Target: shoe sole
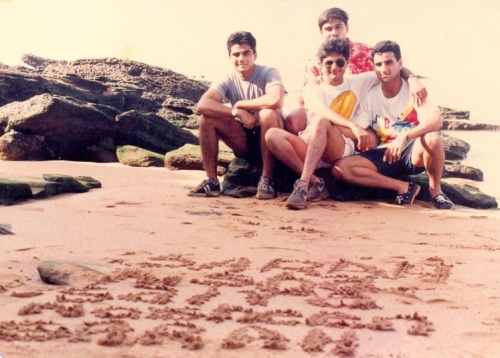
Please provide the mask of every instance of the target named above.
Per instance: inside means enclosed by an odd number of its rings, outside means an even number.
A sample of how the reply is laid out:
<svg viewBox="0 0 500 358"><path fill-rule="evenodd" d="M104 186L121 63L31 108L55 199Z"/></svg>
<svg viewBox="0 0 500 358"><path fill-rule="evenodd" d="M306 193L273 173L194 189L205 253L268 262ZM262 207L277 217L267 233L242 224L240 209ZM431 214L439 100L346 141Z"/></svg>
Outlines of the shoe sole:
<svg viewBox="0 0 500 358"><path fill-rule="evenodd" d="M295 210L300 210L306 208L307 205L305 204L288 203L287 203L285 204L287 208Z"/></svg>
<svg viewBox="0 0 500 358"><path fill-rule="evenodd" d="M221 192L219 191L209 191L211 192L198 193L194 193L188 192L187 195L191 197L216 197L221 195Z"/></svg>
<svg viewBox="0 0 500 358"><path fill-rule="evenodd" d="M261 194L257 193L255 197L256 199L263 200L269 200L274 199L278 196L277 195L267 194Z"/></svg>

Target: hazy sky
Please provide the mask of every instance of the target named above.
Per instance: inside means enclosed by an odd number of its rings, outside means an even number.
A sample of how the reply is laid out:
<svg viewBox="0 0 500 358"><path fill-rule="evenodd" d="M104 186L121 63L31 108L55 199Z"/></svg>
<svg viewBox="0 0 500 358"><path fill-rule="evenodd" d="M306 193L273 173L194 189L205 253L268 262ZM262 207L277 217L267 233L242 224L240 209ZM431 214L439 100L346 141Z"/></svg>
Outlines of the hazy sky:
<svg viewBox="0 0 500 358"><path fill-rule="evenodd" d="M401 43L404 64L416 73L430 77L429 87L439 104L461 109L471 109L483 121L500 122L500 111L496 105L500 78L500 0L334 0L231 0L141 0L0 0L0 61L8 65L20 64L21 55L29 53L46 58L62 60L110 57L134 60L171 69L189 76L204 77L210 80L229 69L225 44L230 33L237 30L251 31L257 39L258 63L274 66L282 73L287 89L294 91L300 88L304 64L321 42L316 20L320 12L329 7L338 6L347 11L350 17L349 38L372 45L381 40L390 39Z"/></svg>

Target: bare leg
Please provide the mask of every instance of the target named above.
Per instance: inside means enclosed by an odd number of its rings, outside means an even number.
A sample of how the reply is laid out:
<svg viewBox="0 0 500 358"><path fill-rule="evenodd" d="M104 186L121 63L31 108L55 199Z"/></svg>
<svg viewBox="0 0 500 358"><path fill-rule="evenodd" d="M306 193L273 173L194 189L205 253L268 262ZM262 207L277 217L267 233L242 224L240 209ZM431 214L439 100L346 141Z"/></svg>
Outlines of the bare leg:
<svg viewBox="0 0 500 358"><path fill-rule="evenodd" d="M441 181L445 160L445 155L441 139L439 133L433 132L425 135L416 140L414 146L412 154L412 164L425 167L429 178L429 192L432 199L437 195L442 193L441 185Z"/></svg>
<svg viewBox="0 0 500 358"><path fill-rule="evenodd" d="M300 107L291 111L287 116L285 120L285 129L289 132L296 135L301 131L302 131L306 128L307 120L306 112L304 108Z"/></svg>
<svg viewBox="0 0 500 358"><path fill-rule="evenodd" d="M217 183L217 177L218 141L219 137L238 155L245 155L247 151L246 134L239 124L231 118L216 118L201 116L199 128L199 134L203 163L207 176L213 178Z"/></svg>
<svg viewBox="0 0 500 358"><path fill-rule="evenodd" d="M280 115L277 111L268 109L264 109L259 112L259 117L261 129L261 133L260 144L262 153L263 169L262 176L271 179L273 178L273 171L275 163L275 157L269 149L266 143L265 138L267 132L271 129L277 128L282 129L283 127L283 121Z"/></svg>
<svg viewBox="0 0 500 358"><path fill-rule="evenodd" d="M266 145L275 157L290 168L295 172L300 175L303 169L304 160L306 153L307 144L297 136L290 133L282 129L272 128L267 131L265 138Z"/></svg>

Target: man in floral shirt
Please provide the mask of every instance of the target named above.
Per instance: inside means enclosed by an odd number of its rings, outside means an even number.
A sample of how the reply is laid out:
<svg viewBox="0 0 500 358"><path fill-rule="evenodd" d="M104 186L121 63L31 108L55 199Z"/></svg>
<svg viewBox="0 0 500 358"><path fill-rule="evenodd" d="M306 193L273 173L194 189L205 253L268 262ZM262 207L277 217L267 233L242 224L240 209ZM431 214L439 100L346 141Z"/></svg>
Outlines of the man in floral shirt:
<svg viewBox="0 0 500 358"><path fill-rule="evenodd" d="M347 12L339 8L331 8L322 12L318 19L318 25L322 36L326 39L332 37L336 37L349 40L350 49L350 57L347 70L345 75L364 73L362 72L374 71L373 62L371 58L371 47L362 43L352 41L347 38L349 28ZM307 122L306 112L303 106L303 101L300 96L299 101L300 107L291 110L286 117L285 124L285 129L291 133L296 134L305 129ZM322 75L316 54L315 54L307 63L304 84L313 83L319 84L322 83ZM411 72L410 70L403 68L402 73L404 78L408 78L412 93L416 97L419 104L425 100L427 93L425 88Z"/></svg>

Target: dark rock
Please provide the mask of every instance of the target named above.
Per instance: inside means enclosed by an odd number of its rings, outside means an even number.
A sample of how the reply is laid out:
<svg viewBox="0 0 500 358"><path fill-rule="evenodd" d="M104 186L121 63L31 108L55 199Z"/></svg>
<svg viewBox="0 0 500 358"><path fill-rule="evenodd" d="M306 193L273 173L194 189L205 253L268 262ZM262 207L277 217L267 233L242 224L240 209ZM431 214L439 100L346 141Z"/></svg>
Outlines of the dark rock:
<svg viewBox="0 0 500 358"><path fill-rule="evenodd" d="M13 204L30 199L40 199L65 193L82 193L94 188L100 188L102 183L88 176L82 176L72 177L67 175L53 174L44 174L43 178L20 176L0 173L0 204L5 205Z"/></svg>
<svg viewBox="0 0 500 358"><path fill-rule="evenodd" d="M49 160L54 158L54 153L45 141L43 136L28 134L12 131L11 131L0 137L0 160L14 161L23 160Z"/></svg>
<svg viewBox="0 0 500 358"><path fill-rule="evenodd" d="M117 151L117 155L118 159L122 164L135 167L164 167L164 156L138 147L128 145L124 146L118 147Z"/></svg>
<svg viewBox="0 0 500 358"><path fill-rule="evenodd" d="M470 150L470 145L465 141L448 135L444 133L441 133L441 136L445 153L446 160L458 160L465 159Z"/></svg>
<svg viewBox="0 0 500 358"><path fill-rule="evenodd" d="M58 158L70 160L78 160L83 150L91 144L98 142L107 137L114 137L117 125L113 117L103 111L101 106L84 102L68 97L60 97L47 94L43 94L32 98L24 102L13 102L0 108L0 123L7 122L6 131L12 130L44 136L46 141L55 152Z"/></svg>
<svg viewBox="0 0 500 358"><path fill-rule="evenodd" d="M121 114L116 117L119 128L116 137L116 141L117 145L132 145L158 153L164 154L169 151L177 149L187 143L192 144L199 144L198 138L190 132L173 125L163 118L155 114L149 113L144 113L133 110Z"/></svg>
<svg viewBox="0 0 500 358"><path fill-rule="evenodd" d="M500 125L487 124L481 123L472 123L464 121L454 120L444 120L442 130L478 130L499 131L500 129Z"/></svg>
<svg viewBox="0 0 500 358"><path fill-rule="evenodd" d="M480 169L467 166L457 163L450 165L445 165L443 173L443 178L462 178L477 181L483 181L484 176L482 171Z"/></svg>
<svg viewBox="0 0 500 358"><path fill-rule="evenodd" d="M470 118L470 111L457 110L439 106L440 114L441 112L441 117L444 119L456 119L469 120Z"/></svg>

